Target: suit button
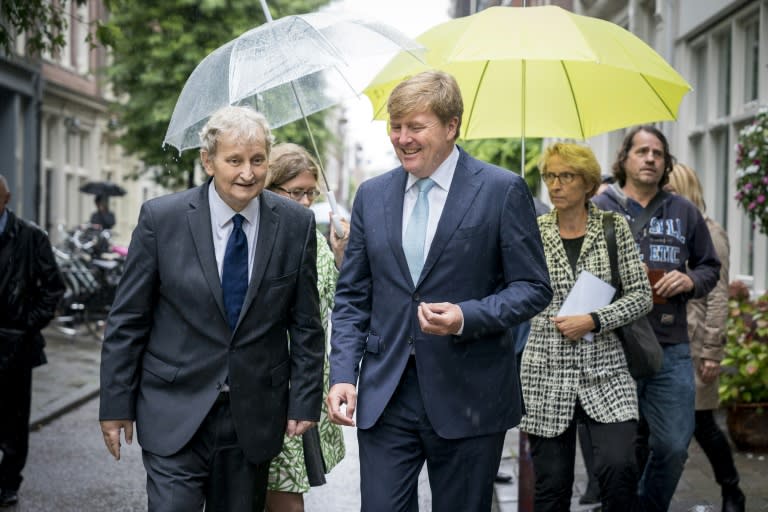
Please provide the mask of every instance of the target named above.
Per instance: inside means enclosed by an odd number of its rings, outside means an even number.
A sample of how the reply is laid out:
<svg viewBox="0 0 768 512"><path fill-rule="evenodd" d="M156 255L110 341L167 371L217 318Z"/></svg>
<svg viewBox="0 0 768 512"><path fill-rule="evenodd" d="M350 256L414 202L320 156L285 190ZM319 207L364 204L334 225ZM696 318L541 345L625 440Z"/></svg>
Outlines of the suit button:
<svg viewBox="0 0 768 512"><path fill-rule="evenodd" d="M414 293L413 298L414 301L419 302L421 299L419 294L418 293Z"/></svg>
<svg viewBox="0 0 768 512"><path fill-rule="evenodd" d="M219 381L216 385L216 389L219 391L221 390L223 386L222 385Z"/></svg>
<svg viewBox="0 0 768 512"><path fill-rule="evenodd" d="M408 336L407 340L408 344L412 345L414 343L414 339L413 336Z"/></svg>

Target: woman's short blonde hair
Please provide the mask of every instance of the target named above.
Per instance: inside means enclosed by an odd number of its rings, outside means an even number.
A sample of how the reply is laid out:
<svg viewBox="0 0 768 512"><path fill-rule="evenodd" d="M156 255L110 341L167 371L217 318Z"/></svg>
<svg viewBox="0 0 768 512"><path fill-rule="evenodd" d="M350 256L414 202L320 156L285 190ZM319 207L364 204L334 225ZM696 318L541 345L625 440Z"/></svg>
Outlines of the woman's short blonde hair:
<svg viewBox="0 0 768 512"><path fill-rule="evenodd" d="M587 200L594 196L601 183L602 179L600 166L594 154L590 148L583 145L571 143L558 142L551 145L544 150L539 162L539 168L542 175L547 172L547 167L551 159L556 156L560 158L563 163L572 169L574 173L581 175L588 189L587 196Z"/></svg>
<svg viewBox="0 0 768 512"><path fill-rule="evenodd" d="M317 181L319 173L319 167L316 161L306 149L298 144L290 143L279 143L272 148L265 185L266 189L273 189L280 186L305 172L309 172Z"/></svg>
<svg viewBox="0 0 768 512"><path fill-rule="evenodd" d="M704 200L702 187L695 171L691 168L684 164L676 163L673 167L672 171L669 175L668 185L672 186L675 193L687 199L691 202L704 214L706 210L706 205Z"/></svg>

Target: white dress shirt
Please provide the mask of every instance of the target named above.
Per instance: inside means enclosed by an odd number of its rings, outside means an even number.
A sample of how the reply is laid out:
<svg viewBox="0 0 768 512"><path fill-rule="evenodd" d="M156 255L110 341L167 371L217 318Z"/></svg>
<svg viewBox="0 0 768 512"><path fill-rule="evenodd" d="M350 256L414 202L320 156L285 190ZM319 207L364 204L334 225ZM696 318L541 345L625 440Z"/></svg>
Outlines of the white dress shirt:
<svg viewBox="0 0 768 512"><path fill-rule="evenodd" d="M228 240L233 228L232 217L239 212L245 219L242 225L248 244L248 269L249 283L252 273L256 242L258 233L260 214L260 195L255 198L240 212L235 211L221 199L215 188L213 180L211 180L208 193L214 248L218 271L221 280L224 258Z"/></svg>
<svg viewBox="0 0 768 512"><path fill-rule="evenodd" d="M438 223L444 208L447 197L459 157L459 151L455 145L453 150L446 160L429 176L435 183L428 195L429 213L425 237L424 258L426 259L437 228ZM419 189L415 184L420 179L409 173L406 185L403 207L402 233L404 237L410 217L419 195Z"/></svg>

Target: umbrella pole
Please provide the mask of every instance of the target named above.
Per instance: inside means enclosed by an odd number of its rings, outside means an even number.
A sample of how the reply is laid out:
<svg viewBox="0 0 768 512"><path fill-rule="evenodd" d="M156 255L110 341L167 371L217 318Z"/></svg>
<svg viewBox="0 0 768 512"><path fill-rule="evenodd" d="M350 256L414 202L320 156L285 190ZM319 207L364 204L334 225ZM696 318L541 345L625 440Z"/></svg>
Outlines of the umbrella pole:
<svg viewBox="0 0 768 512"><path fill-rule="evenodd" d="M338 237L344 236L344 229L339 219L338 208L334 194L329 185L324 169L321 156L309 123L296 90L293 82L291 82L291 88L293 92L307 129L313 149L317 158L317 162L323 182L325 186L327 198L333 212L332 221L334 228ZM263 2L266 0L260 0Z"/></svg>
<svg viewBox="0 0 768 512"><path fill-rule="evenodd" d="M344 229L339 219L338 208L334 194L331 190L326 176L319 151L311 129L306 115L304 111L293 81L291 81L291 88L307 128L314 151L317 158L318 165L326 190L326 194L333 213L332 219L334 228L338 237L344 236ZM267 23L274 21L265 0L259 0Z"/></svg>
<svg viewBox="0 0 768 512"><path fill-rule="evenodd" d="M273 19L269 10L266 0L260 0L260 3L267 22L271 22L274 20Z"/></svg>

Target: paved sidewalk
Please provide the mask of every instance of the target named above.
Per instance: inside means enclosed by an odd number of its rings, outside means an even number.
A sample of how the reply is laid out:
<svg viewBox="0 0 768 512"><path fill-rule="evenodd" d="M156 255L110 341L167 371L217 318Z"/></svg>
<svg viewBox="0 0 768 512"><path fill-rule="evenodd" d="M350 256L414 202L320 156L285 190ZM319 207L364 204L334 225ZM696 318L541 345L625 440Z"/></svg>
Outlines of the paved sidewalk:
<svg viewBox="0 0 768 512"><path fill-rule="evenodd" d="M689 449L689 457L669 511L674 512L717 512L721 511L720 488L716 483L709 463L700 447L694 440ZM753 454L734 451L734 459L741 478L741 487L747 497L747 512L768 512L768 454ZM519 430L513 429L507 433L500 471L514 475L513 481L508 484L496 484L495 488L499 512L514 512L518 510L518 494ZM586 488L587 479L582 456L577 444L575 478L571 511L599 510L599 507L578 505L578 500ZM725 432L723 414L718 414L719 423Z"/></svg>
<svg viewBox="0 0 768 512"><path fill-rule="evenodd" d="M69 337L49 328L45 333L49 363L34 370L31 422L32 427L46 423L97 395L99 378L100 342L87 338ZM699 446L694 441L689 451L689 459L669 512L715 512L720 510L720 490L714 481L711 469ZM322 511L322 504L339 500L351 502L350 510L356 508L359 490L354 486L357 476L356 444L353 430L345 429L349 450L347 458L329 477L329 485L313 490L308 496L306 509ZM734 457L742 479L742 487L747 497L747 512L768 512L768 454L761 455L736 452ZM496 484L497 512L512 512L518 510L518 463L519 441L518 431L514 428L507 436L500 470L515 476L510 484ZM578 499L587 484L581 454L577 453L576 474L572 511L587 511L590 507L578 506ZM425 475L422 473L420 494L422 510L429 510L431 501Z"/></svg>

